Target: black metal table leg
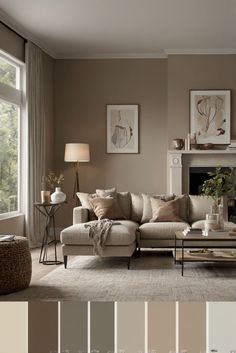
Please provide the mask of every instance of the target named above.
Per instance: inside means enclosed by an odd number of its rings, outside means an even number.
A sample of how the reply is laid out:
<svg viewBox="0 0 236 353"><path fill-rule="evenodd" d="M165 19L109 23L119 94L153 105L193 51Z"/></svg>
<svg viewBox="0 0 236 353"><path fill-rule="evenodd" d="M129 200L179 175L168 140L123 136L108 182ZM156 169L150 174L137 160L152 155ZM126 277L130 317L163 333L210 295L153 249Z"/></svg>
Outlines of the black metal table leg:
<svg viewBox="0 0 236 353"><path fill-rule="evenodd" d="M184 276L184 240L182 240L182 276Z"/></svg>
<svg viewBox="0 0 236 353"><path fill-rule="evenodd" d="M174 262L176 265L176 255L177 251L176 250L177 243L176 238L176 234L175 237L175 243L174 256Z"/></svg>

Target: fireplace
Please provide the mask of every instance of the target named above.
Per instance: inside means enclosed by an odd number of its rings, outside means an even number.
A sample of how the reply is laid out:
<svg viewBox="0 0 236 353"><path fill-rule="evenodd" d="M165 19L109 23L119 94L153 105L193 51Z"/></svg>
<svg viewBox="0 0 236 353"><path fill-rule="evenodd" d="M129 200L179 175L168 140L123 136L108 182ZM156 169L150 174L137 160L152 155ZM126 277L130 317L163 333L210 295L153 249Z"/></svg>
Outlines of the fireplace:
<svg viewBox="0 0 236 353"><path fill-rule="evenodd" d="M211 178L208 174L210 172L214 172L216 169L216 167L190 167L189 170L189 194L194 195L200 195L201 193L201 188L205 180L207 180ZM230 171L230 168L224 167L221 169L224 171Z"/></svg>

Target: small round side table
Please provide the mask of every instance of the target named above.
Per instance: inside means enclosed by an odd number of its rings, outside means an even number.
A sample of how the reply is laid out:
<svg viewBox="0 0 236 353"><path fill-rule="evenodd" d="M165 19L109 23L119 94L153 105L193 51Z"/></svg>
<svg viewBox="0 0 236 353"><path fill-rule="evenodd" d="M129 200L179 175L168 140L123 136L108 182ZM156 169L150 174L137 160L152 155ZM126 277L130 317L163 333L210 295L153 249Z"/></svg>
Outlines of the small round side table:
<svg viewBox="0 0 236 353"><path fill-rule="evenodd" d="M39 260L39 263L41 263L45 265L58 265L63 263L57 259L57 247L56 249L57 244L55 228L55 215L60 208L66 203L66 202L67 201L60 203L45 203L35 202L34 205L37 210L45 217L45 225L43 238L41 248ZM47 255L48 245L52 243L54 243L54 260L48 260L48 253ZM53 240L49 241L50 233L49 235L50 227L52 227L53 233Z"/></svg>
<svg viewBox="0 0 236 353"><path fill-rule="evenodd" d="M28 241L25 237L15 236L14 241L4 241L0 242L0 294L6 294L22 290L28 287L30 283L31 279L32 271L32 264Z"/></svg>

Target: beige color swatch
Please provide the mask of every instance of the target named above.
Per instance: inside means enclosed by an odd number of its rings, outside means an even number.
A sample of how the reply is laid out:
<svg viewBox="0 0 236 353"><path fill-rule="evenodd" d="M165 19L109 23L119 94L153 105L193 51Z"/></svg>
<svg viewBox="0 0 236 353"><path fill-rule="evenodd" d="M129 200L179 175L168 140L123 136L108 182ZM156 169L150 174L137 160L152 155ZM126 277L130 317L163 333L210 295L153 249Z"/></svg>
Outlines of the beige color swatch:
<svg viewBox="0 0 236 353"><path fill-rule="evenodd" d="M217 349L221 353L228 353L232 351L236 351L236 302L211 302L207 305L209 305L209 325L208 329L209 335L209 351L212 349Z"/></svg>
<svg viewBox="0 0 236 353"><path fill-rule="evenodd" d="M28 352L28 325L27 308L28 304L24 302L0 302L0 353L24 353Z"/></svg>
<svg viewBox="0 0 236 353"><path fill-rule="evenodd" d="M206 352L206 303L200 302L179 302L179 347L180 351L186 349L188 352L193 353Z"/></svg>
<svg viewBox="0 0 236 353"><path fill-rule="evenodd" d="M176 302L149 302L148 305L148 351L156 350L158 352L164 353L168 353L171 351L175 351L176 345Z"/></svg>
<svg viewBox="0 0 236 353"><path fill-rule="evenodd" d="M143 353L145 348L145 304L141 302L121 302L117 304L117 339L118 351L123 349L128 353Z"/></svg>

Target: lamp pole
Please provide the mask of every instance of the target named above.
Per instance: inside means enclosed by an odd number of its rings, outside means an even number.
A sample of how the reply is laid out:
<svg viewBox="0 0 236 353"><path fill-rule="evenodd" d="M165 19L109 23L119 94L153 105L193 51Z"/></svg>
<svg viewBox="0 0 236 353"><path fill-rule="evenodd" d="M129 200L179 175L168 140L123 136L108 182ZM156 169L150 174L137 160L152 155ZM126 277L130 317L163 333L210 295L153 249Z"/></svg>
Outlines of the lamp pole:
<svg viewBox="0 0 236 353"><path fill-rule="evenodd" d="M74 186L73 197L75 200L75 205L78 206L79 204L79 199L76 194L77 194L78 191L79 193L79 162L77 162L79 161L75 162L74 166L75 172L75 179Z"/></svg>

